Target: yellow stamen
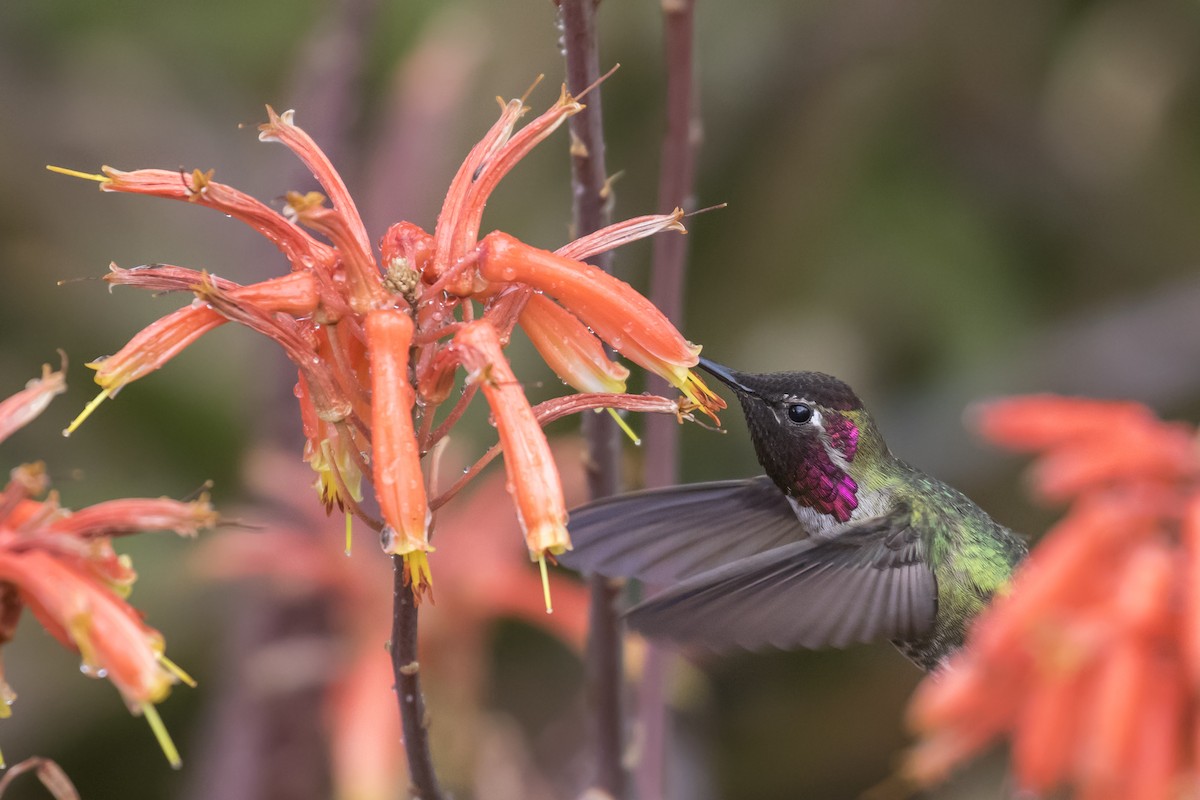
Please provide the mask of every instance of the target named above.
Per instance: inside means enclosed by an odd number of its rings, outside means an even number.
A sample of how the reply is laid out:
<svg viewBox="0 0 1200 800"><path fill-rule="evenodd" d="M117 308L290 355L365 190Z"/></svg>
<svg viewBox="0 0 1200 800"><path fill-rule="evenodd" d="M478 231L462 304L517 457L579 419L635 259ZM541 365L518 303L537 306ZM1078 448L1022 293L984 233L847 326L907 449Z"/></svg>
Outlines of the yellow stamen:
<svg viewBox="0 0 1200 800"><path fill-rule="evenodd" d="M7 764L4 758L2 753L0 753L0 770L7 769Z"/></svg>
<svg viewBox="0 0 1200 800"><path fill-rule="evenodd" d="M163 654L159 653L158 658L161 665L181 682L191 688L196 688L197 684L196 680L188 673Z"/></svg>
<svg viewBox="0 0 1200 800"><path fill-rule="evenodd" d="M543 587L544 599L546 607L546 614L553 614L547 566L544 552L538 554L539 568Z"/></svg>
<svg viewBox="0 0 1200 800"><path fill-rule="evenodd" d="M87 173L71 169L46 164L46 168L50 171L72 177L104 183L112 180L106 175L95 173Z"/></svg>
<svg viewBox="0 0 1200 800"><path fill-rule="evenodd" d="M350 557L352 546L352 518L350 513L348 510L345 514L345 555Z"/></svg>
<svg viewBox="0 0 1200 800"><path fill-rule="evenodd" d="M408 569L410 586L415 596L419 596L426 586L432 589L432 575L426 551L415 550L402 555Z"/></svg>
<svg viewBox="0 0 1200 800"><path fill-rule="evenodd" d="M63 432L63 437L69 437L91 414L101 403L111 395L112 388L104 388L95 398L86 405L84 409L70 424Z"/></svg>
<svg viewBox="0 0 1200 800"><path fill-rule="evenodd" d="M629 438L635 446L641 446L641 440L630 427L623 417L620 415L616 409L610 407L606 409L620 428Z"/></svg>
<svg viewBox="0 0 1200 800"><path fill-rule="evenodd" d="M676 386L689 401L692 408L696 408L711 418L719 425L721 420L716 416L715 411L726 407L724 401L710 389L695 372L688 369L682 382Z"/></svg>
<svg viewBox="0 0 1200 800"><path fill-rule="evenodd" d="M163 752L172 768L177 769L181 768L182 762L180 755L154 705L149 702L142 702L140 708Z"/></svg>
<svg viewBox="0 0 1200 800"><path fill-rule="evenodd" d="M543 72L536 77L532 83L521 97L520 100L523 106L534 90L543 80L545 76Z"/></svg>

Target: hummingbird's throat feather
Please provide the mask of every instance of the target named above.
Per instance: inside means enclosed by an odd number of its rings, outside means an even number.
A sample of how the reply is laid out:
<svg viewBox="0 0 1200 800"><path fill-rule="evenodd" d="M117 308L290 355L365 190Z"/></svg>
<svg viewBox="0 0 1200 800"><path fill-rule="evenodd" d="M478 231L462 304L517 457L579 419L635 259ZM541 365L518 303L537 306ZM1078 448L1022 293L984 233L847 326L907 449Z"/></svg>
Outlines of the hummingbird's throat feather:
<svg viewBox="0 0 1200 800"><path fill-rule="evenodd" d="M831 445L839 451L845 458L848 463L853 460L857 451L859 436L858 428L852 420L845 416L838 414L828 414L823 421L823 427Z"/></svg>
<svg viewBox="0 0 1200 800"><path fill-rule="evenodd" d="M794 466L789 494L800 504L834 517L839 522L848 522L858 505L857 491L858 485L846 469L856 454L858 443L858 428L851 419L836 413L829 413L823 419L824 437L829 444L814 439L801 460Z"/></svg>

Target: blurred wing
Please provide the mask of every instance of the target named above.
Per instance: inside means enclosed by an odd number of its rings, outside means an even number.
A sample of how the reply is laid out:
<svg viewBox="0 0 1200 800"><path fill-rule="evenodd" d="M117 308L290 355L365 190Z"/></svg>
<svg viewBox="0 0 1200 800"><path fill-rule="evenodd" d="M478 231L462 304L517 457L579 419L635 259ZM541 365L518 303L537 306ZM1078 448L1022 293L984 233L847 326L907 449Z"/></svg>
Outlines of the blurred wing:
<svg viewBox="0 0 1200 800"><path fill-rule="evenodd" d="M663 585L763 551L805 538L807 534L783 494L766 475L755 479L704 483L630 493L603 499L571 511L568 525L574 549L558 557L559 562L573 569L614 577L638 578L652 585Z"/></svg>
<svg viewBox="0 0 1200 800"><path fill-rule="evenodd" d="M771 646L783 649L837 647L880 639L918 640L932 630L936 605L936 582L926 562L926 545L911 527L909 510L905 507L896 512L849 527L832 539L810 539L790 544L694 576L632 609L627 616L630 626L648 636L702 645L718 650L739 647L753 650Z"/></svg>

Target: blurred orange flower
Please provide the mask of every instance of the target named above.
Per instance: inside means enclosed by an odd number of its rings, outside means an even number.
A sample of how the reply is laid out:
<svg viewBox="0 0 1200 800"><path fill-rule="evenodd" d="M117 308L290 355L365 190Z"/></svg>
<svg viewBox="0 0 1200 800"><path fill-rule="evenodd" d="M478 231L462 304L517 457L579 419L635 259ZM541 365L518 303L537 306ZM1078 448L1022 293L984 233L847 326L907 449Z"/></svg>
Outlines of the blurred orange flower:
<svg viewBox="0 0 1200 800"><path fill-rule="evenodd" d="M153 706L164 699L175 682L192 680L165 657L163 636L142 621L142 615L125 601L137 576L126 557L116 555L110 537L152 530L171 530L181 535L193 535L219 521L206 496L188 503L165 499L134 498L103 502L74 512L59 505L57 494L49 491L44 469L39 463L15 468L0 498L0 646L13 639L22 611L27 608L44 628L65 647L81 654L83 674L112 681L132 713L146 716L172 765L178 766L180 760ZM35 417L55 395L65 391L64 375L46 366L41 379L31 381L25 389L0 403L0 441ZM16 694L5 681L0 668L0 717L8 717Z"/></svg>
<svg viewBox="0 0 1200 800"><path fill-rule="evenodd" d="M927 678L911 701L910 721L923 738L906 761L909 775L922 785L940 781L949 770L1006 734L1011 740L1012 769L1019 789L1041 797L1068 787L1089 800L1174 798L1197 783L1200 707L1200 451L1194 426L1161 421L1139 404L1038 396L1003 400L980 406L976 418L982 434L1004 447L1041 453L1030 474L1034 492L1046 500L1072 503L1066 516L1050 530L1015 576L1010 591L974 623L963 648L945 668Z"/></svg>
<svg viewBox="0 0 1200 800"><path fill-rule="evenodd" d="M251 455L246 478L270 508L295 509L298 523L283 524L279 513L267 518L251 513L259 529L227 533L207 540L198 553L197 566L208 575L225 579L268 576L282 592L317 592L334 600L341 655L329 681L323 715L329 728L335 795L338 800L379 800L402 796L407 784L401 748L401 729L394 702L394 678L386 646L391 627L389 565L378 558L339 557L328 536L320 535L330 524L309 505L297 501L295 487L305 482L303 468L282 452L260 450ZM470 493L438 514L436 549L429 557L439 575L436 605L425 610L419 634L425 692L437 698L433 734L448 738L436 742L449 778L468 784L485 707L487 649L493 622L514 617L545 630L581 652L586 632L587 594L583 586L570 582L557 589L555 614L547 615L541 603L537 576L519 539L517 517L496 512L504 507L505 481L498 473L478 483ZM556 445L556 454L568 468L563 474L565 495L574 503L583 499L582 450L578 442Z"/></svg>

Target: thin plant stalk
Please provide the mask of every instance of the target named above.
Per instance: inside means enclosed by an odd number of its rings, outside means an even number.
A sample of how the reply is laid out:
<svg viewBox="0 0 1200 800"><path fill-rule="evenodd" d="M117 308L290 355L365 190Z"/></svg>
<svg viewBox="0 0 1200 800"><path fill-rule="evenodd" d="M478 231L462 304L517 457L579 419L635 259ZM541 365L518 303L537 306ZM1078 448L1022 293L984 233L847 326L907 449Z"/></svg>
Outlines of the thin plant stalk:
<svg viewBox="0 0 1200 800"><path fill-rule="evenodd" d="M666 68L666 128L661 151L658 209L689 208L693 207L694 167L700 139L700 124L695 92L694 62L694 0L667 0L663 3L664 57ZM665 702L665 685L671 653L655 642L649 644L637 698L637 717L642 745L633 780L640 800L659 800L666 795L665 772L670 719ZM687 237L659 237L654 241L650 299L679 328L682 324L687 251ZM679 426L669 419L650 415L645 424L645 485L650 488L674 485L679 481ZM653 394L666 389L666 383L653 376L648 387Z"/></svg>
<svg viewBox="0 0 1200 800"><path fill-rule="evenodd" d="M393 603L394 610L391 645L391 656L395 678L395 689L400 711L404 744L408 762L412 796L421 800L440 800L444 797L435 772L429 743L427 714L420 682L420 669L417 650L418 608L413 593L404 578L404 562L402 556L393 556L394 568Z"/></svg>
<svg viewBox="0 0 1200 800"><path fill-rule="evenodd" d="M623 763L623 729L622 642L620 622L615 609L616 590L604 577L590 577L591 602L586 667L589 700L591 704L595 761L592 787L616 799L625 796L626 778ZM600 87L593 88L587 96L587 108L570 119L573 219L576 236L582 236L609 225L610 217L605 158ZM596 24L597 0L559 0L558 11L566 63L568 91L577 97L600 77ZM590 496L595 499L615 494L620 486L618 429L608 415L586 415L583 426L587 450L587 479ZM611 273L611 256L602 253L591 262Z"/></svg>

